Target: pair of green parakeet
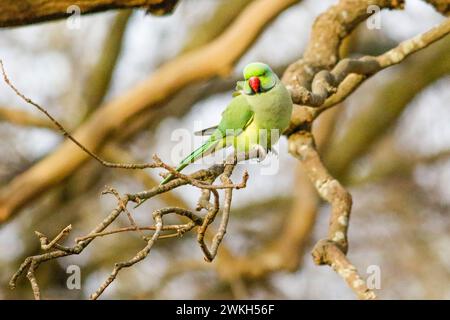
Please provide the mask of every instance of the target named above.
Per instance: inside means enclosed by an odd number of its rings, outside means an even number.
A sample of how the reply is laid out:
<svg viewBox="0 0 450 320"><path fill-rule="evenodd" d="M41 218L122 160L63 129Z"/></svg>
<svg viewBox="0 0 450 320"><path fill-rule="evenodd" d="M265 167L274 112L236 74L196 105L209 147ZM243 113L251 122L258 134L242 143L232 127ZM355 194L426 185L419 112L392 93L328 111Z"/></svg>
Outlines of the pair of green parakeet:
<svg viewBox="0 0 450 320"><path fill-rule="evenodd" d="M201 135L210 135L209 139L201 146L180 162L176 170L180 171L193 162L216 151L230 146L234 147L236 153L246 153L255 148L269 150L272 144L276 143L282 132L289 126L293 105L290 93L269 66L263 63L255 62L247 65L243 70L244 80L238 81L231 102L224 111L220 123L216 126L200 131ZM173 175L168 175L160 184L164 184L173 179Z"/></svg>

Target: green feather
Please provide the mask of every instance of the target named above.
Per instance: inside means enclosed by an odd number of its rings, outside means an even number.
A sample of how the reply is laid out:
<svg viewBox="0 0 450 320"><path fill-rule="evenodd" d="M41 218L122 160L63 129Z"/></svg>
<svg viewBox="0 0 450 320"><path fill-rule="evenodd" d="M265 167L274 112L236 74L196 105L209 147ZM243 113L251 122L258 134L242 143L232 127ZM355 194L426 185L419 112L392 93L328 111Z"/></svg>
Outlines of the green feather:
<svg viewBox="0 0 450 320"><path fill-rule="evenodd" d="M180 162L181 163L177 166L176 171L180 172L181 171L190 164L194 162L205 155L205 153L210 153L215 146L216 146L219 141L220 140L215 139L215 135L213 135L210 139L201 146L194 151ZM174 178L173 174L169 174L160 184L160 185L164 185L170 181Z"/></svg>
<svg viewBox="0 0 450 320"><path fill-rule="evenodd" d="M179 172L185 168L185 167L194 162L205 155L205 153L211 153L211 152L220 140L216 139L217 134L213 134L205 143L194 151L188 156L182 160L176 169ZM173 173L169 175L161 181L160 185L164 185L174 179ZM144 199L138 204L134 208L138 207L149 199ZM218 130L215 131L218 132Z"/></svg>

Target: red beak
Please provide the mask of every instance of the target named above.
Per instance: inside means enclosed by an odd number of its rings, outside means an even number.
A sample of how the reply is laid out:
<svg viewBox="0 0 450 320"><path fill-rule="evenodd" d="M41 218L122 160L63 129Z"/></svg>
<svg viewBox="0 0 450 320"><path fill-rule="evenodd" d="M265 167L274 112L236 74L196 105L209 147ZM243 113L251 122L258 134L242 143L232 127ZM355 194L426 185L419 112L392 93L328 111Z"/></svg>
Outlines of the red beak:
<svg viewBox="0 0 450 320"><path fill-rule="evenodd" d="M260 79L257 77L251 77L249 80L249 84L253 91L256 93L260 92Z"/></svg>

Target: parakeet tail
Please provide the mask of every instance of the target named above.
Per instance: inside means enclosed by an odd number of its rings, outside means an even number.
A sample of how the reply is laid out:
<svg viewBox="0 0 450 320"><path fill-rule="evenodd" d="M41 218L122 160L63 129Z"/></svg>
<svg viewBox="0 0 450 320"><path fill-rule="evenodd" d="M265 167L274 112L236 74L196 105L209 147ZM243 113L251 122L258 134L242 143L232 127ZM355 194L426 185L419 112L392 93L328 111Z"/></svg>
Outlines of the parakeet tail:
<svg viewBox="0 0 450 320"><path fill-rule="evenodd" d="M203 156L208 155L217 144L218 140L209 139L208 141L194 151L188 156L180 162L180 163L176 169L179 172L185 168L187 166ZM169 174L159 185L163 185L172 180L175 177L171 174Z"/></svg>
<svg viewBox="0 0 450 320"><path fill-rule="evenodd" d="M213 138L215 137L211 137L208 141L201 146L180 162L180 163L176 169L179 173L182 170L191 163L195 161L203 156L210 154L214 149L214 148L220 140L217 140ZM171 174L170 174L162 181L161 181L160 185L163 185L167 183L173 179L175 177ZM135 208L136 208L143 204L147 199L144 199L135 206Z"/></svg>

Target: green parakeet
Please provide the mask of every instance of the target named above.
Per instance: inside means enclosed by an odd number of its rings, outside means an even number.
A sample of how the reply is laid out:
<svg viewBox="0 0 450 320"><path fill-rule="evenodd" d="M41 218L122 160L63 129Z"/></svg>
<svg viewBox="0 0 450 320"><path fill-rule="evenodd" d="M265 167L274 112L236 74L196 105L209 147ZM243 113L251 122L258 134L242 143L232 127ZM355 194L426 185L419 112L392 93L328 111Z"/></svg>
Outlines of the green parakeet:
<svg viewBox="0 0 450 320"><path fill-rule="evenodd" d="M231 101L222 114L222 119L218 125L201 131L202 135L211 134L210 138L201 146L180 162L176 170L180 171L193 162L218 150L226 147L233 146L236 152L247 152L255 147L261 147L265 150L270 150L271 145L277 142L278 138L288 126L290 121L293 105L290 93L269 66L263 63L255 62L247 65L243 71L245 81L238 81ZM160 184L164 184L173 179L173 175L168 175ZM276 135L272 133L276 130Z"/></svg>

